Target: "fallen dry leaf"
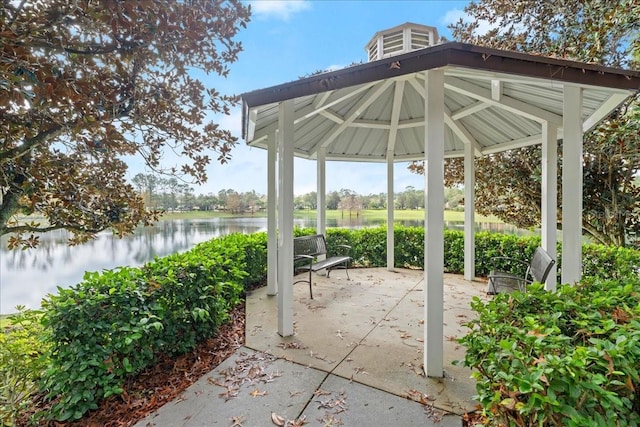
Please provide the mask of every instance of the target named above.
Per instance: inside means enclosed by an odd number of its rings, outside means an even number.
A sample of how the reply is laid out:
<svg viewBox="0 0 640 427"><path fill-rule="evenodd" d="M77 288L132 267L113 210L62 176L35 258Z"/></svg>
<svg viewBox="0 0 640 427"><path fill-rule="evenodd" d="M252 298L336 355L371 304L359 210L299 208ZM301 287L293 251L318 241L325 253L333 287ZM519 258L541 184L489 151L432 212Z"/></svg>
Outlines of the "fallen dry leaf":
<svg viewBox="0 0 640 427"><path fill-rule="evenodd" d="M355 373L358 374L364 374L369 375L368 372L365 371L363 367L356 367L355 369Z"/></svg>
<svg viewBox="0 0 640 427"><path fill-rule="evenodd" d="M339 418L334 416L334 415L327 412L328 413L325 413L324 417L318 420L319 421L321 422L323 427L343 426L343 421Z"/></svg>
<svg viewBox="0 0 640 427"><path fill-rule="evenodd" d="M407 393L407 394L410 399L415 401L423 405L426 405L430 404L436 399L431 396L427 394L414 389L410 389Z"/></svg>
<svg viewBox="0 0 640 427"><path fill-rule="evenodd" d="M229 427L243 427L242 424L246 419L246 417L242 416L236 416L231 418L232 423L234 423Z"/></svg>
<svg viewBox="0 0 640 427"><path fill-rule="evenodd" d="M266 391L262 391L256 388L256 389L249 393L252 397L261 397L267 395L267 393Z"/></svg>
<svg viewBox="0 0 640 427"><path fill-rule="evenodd" d="M272 411L271 416L272 423L278 426L282 426L281 427L285 425L285 419L281 416L273 412Z"/></svg>
<svg viewBox="0 0 640 427"><path fill-rule="evenodd" d="M278 344L278 348L279 347L286 350L289 349L306 349L307 347L302 345L298 342L282 342Z"/></svg>

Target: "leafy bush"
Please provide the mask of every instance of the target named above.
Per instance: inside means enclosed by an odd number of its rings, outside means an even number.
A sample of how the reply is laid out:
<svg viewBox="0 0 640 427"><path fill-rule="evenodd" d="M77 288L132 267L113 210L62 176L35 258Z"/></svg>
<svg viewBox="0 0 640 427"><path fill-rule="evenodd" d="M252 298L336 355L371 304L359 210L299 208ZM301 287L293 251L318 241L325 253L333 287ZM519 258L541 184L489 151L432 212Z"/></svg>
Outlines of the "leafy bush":
<svg viewBox="0 0 640 427"><path fill-rule="evenodd" d="M40 321L41 311L27 310L19 306L17 313L9 316L10 325L0 332L0 376L3 380L0 386L0 425L7 426L15 426L16 419L22 412L33 404L33 399L38 390L38 382L47 365L48 345Z"/></svg>
<svg viewBox="0 0 640 427"><path fill-rule="evenodd" d="M52 411L48 416L59 420L78 419L105 397L123 392L124 379L153 364L158 353L178 354L191 350L200 341L212 335L218 326L227 320L229 310L239 302L244 287L264 282L267 268L267 233L233 234L199 244L190 251L157 259L140 268L125 267L100 273L86 273L83 282L69 289L58 288L58 294L44 302L41 325L36 312L19 313L13 320L14 329L0 335L0 371L7 380L0 394L0 415L4 424L9 424L22 405L28 406L36 382L52 401ZM637 283L640 266L640 252L622 248L609 248L597 245L584 245L583 252L585 277L590 276L599 279L596 288L628 288L620 283ZM328 251L335 252L339 244L351 245L355 266L386 267L386 226L356 230L327 229ZM484 276L489 272L491 256L503 255L528 260L540 240L536 237L519 237L488 233L477 233L476 238L476 273ZM395 264L402 267L424 268L424 228L395 226ZM464 266L464 237L462 232L446 230L445 235L445 272L462 273ZM294 236L316 234L314 229L295 228ZM630 345L616 334L615 346ZM476 338L494 345L493 338ZM604 355L615 358L607 346ZM618 375L607 371L605 377L609 379ZM635 331L626 338L633 344ZM618 279L610 283L606 278ZM544 294L549 298L556 294Z"/></svg>
<svg viewBox="0 0 640 427"><path fill-rule="evenodd" d="M591 279L575 286L561 286L556 293L546 292L540 284L532 285L527 293L500 294L486 304L476 297L471 306L478 314L478 318L466 324L472 331L459 340L467 349L463 365L473 368L478 397L488 418L498 425L533 426L599 426L606 425L635 426L640 424L640 396L636 392L640 386L640 295L637 291L640 284L638 278L625 281Z"/></svg>
<svg viewBox="0 0 640 427"><path fill-rule="evenodd" d="M101 399L122 393L125 378L140 371L154 362L158 352L173 355L190 351L201 341L214 334L218 326L227 320L229 311L239 302L244 286L252 280L262 281L266 267L266 236L236 234L202 243L190 251L157 259L140 268L125 267L100 273L86 273L83 282L69 289L58 288L58 294L45 301L43 323L49 332L52 346L51 361L42 378L42 386L53 403L50 416L62 421L81 418L87 411L95 409Z"/></svg>
<svg viewBox="0 0 640 427"><path fill-rule="evenodd" d="M159 331L165 326L154 314L154 310L149 301L144 274L140 269L122 268L101 273L86 273L83 282L70 289L58 288L58 294L42 302L45 313L42 321L51 334L52 350L50 367L45 371L42 386L48 393L48 397L56 399L52 408L52 414L61 421L80 418L88 410L97 409L97 402L111 395L123 393L122 382L126 374L138 371L154 360L154 341L159 338Z"/></svg>
<svg viewBox="0 0 640 427"><path fill-rule="evenodd" d="M607 246L595 244L588 244L583 246L583 272L584 276L606 279L624 279L630 277L638 277L640 274L640 251L634 249L612 246Z"/></svg>

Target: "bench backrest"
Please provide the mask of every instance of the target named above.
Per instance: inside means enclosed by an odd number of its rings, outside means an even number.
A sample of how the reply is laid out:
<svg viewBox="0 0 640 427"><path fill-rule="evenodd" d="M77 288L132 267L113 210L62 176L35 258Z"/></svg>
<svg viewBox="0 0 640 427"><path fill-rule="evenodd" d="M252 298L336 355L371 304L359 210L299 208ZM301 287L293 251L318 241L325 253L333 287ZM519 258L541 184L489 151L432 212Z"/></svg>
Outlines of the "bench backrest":
<svg viewBox="0 0 640 427"><path fill-rule="evenodd" d="M538 247L534 253L531 260L529 268L529 273L536 282L544 283L552 269L555 262L543 248Z"/></svg>
<svg viewBox="0 0 640 427"><path fill-rule="evenodd" d="M294 238L294 256L303 255L314 256L323 255L327 253L325 237L321 234L316 235L298 237Z"/></svg>

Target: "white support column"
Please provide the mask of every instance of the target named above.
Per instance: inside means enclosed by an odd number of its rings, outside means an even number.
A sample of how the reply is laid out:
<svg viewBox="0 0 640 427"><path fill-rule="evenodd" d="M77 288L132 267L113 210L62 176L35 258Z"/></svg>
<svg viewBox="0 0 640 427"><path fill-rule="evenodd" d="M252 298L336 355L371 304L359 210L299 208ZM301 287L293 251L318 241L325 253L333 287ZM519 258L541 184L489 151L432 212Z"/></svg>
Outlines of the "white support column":
<svg viewBox="0 0 640 427"><path fill-rule="evenodd" d="M557 261L557 127L545 121L542 125L542 171L541 194L542 228L541 232L542 246L553 259ZM555 291L557 283L557 265L554 265L545 284L546 291Z"/></svg>
<svg viewBox="0 0 640 427"><path fill-rule="evenodd" d="M294 111L292 99L279 103L278 142L278 250L278 333L282 336L293 336L293 202L294 154L293 150L294 128Z"/></svg>
<svg viewBox="0 0 640 427"><path fill-rule="evenodd" d="M326 151L325 147L321 147L318 151L317 156L317 222L316 229L318 234L326 235Z"/></svg>
<svg viewBox="0 0 640 427"><path fill-rule="evenodd" d="M394 168L393 153L388 152L387 155L387 271L394 271L395 267L394 258L395 260L394 250L395 246L394 229Z"/></svg>
<svg viewBox="0 0 640 427"><path fill-rule="evenodd" d="M278 290L277 281L277 255L278 251L277 244L277 199L277 186L276 178L277 152L276 133L269 135L268 144L267 187L267 233L268 237L267 244L267 295L276 295Z"/></svg>
<svg viewBox="0 0 640 427"><path fill-rule="evenodd" d="M424 306L425 310L424 335L424 367L427 377L443 377L443 334L444 226L444 70L430 70L425 72L425 179L425 190L426 194L425 207L425 254Z"/></svg>
<svg viewBox="0 0 640 427"><path fill-rule="evenodd" d="M474 148L472 144L465 144L464 173L465 174L464 181L464 210L465 214L464 219L464 274L465 280L471 281L475 279L475 175Z"/></svg>
<svg viewBox="0 0 640 427"><path fill-rule="evenodd" d="M582 261L582 215L583 181L582 152L583 139L581 113L582 109L582 92L581 88L564 84L563 125L563 141L562 202L562 283L574 284L581 279Z"/></svg>

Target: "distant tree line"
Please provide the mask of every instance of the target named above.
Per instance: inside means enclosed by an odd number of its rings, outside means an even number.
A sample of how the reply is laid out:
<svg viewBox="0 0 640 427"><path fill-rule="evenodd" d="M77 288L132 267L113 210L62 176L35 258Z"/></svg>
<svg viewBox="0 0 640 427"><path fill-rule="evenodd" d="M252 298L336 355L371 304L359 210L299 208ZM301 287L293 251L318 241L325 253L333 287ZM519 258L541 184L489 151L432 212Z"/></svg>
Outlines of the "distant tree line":
<svg viewBox="0 0 640 427"><path fill-rule="evenodd" d="M233 213L252 213L266 209L267 203L267 197L254 191L246 192L238 192L232 189L222 189L218 193L196 194L192 186L179 181L175 177L165 178L152 174L145 174L139 173L131 181L149 208L167 211L186 210L221 211ZM387 209L387 193L382 193L365 195L361 195L350 189L341 190L328 192L326 196L326 208L330 210L344 210L352 213L365 209ZM424 209L424 191L410 186L394 195L394 209ZM317 192L308 192L294 197L294 207L298 210L317 210ZM462 209L463 197L463 191L459 188L446 188L445 193L446 204L445 209Z"/></svg>
<svg viewBox="0 0 640 427"><path fill-rule="evenodd" d="M139 173L131 180L148 208L167 211L188 211L193 210L212 211L216 210L234 213L254 212L264 209L266 205L266 197L258 194L254 191L241 193L231 189L223 189L216 194L210 193L196 195L193 187L186 183L178 181L175 177L166 178L153 174L145 174Z"/></svg>

